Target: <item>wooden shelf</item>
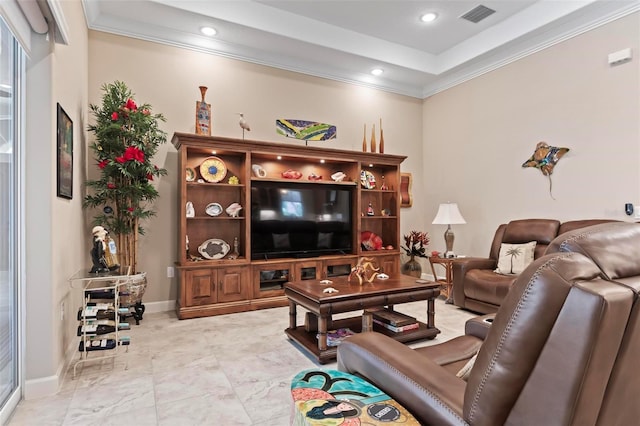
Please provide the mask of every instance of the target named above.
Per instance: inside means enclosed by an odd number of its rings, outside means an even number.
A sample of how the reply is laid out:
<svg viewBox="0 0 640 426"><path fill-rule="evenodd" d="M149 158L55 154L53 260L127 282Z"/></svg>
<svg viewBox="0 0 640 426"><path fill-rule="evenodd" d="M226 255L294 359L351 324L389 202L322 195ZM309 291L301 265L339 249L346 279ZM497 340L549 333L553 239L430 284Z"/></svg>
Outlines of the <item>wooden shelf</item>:
<svg viewBox="0 0 640 426"><path fill-rule="evenodd" d="M359 256L375 256L379 266L387 273L399 272L400 262L399 251L395 249L372 253L360 251L360 233L365 229L382 236L385 245L400 246L399 198L400 165L407 157L398 155L360 152L346 150L181 133L175 133L171 141L178 152L178 211L177 262L179 285L177 311L180 319L281 306L286 304L283 287L261 282L259 270L286 269L294 276L306 277L306 269L315 269L316 277L328 276L337 267L341 274L354 266ZM261 182L274 183L274 189L281 183L296 185L332 185L349 192L352 200L350 223L352 232L349 252L342 255L327 255L305 258L251 259L251 246L257 234L252 234L252 197ZM237 238L240 257L236 259L205 260L194 262L187 258L187 236L189 241L189 253L198 257L197 246L212 238L224 240L233 249L233 241ZM221 159L227 168L226 176L219 182L198 182L202 177L201 164L212 155ZM206 206L212 202L219 203L224 209L232 203L238 203L243 207L239 217L229 217L224 210L220 216L205 215ZM374 176L378 185L384 184L393 189L364 189L360 183L361 170L366 170ZM281 174L288 170L297 170L303 175L300 179L285 179ZM256 177L251 169L254 164L260 165L267 174L264 178ZM370 202L375 209L376 216L360 217ZM192 202L196 217L186 218L186 202ZM344 181L336 182L329 176L339 171L345 174ZM188 167L195 172L195 181L186 181ZM238 177L239 184L228 184L230 176ZM308 180L311 174L323 177L319 180ZM382 209L389 210L390 216L381 216Z"/></svg>

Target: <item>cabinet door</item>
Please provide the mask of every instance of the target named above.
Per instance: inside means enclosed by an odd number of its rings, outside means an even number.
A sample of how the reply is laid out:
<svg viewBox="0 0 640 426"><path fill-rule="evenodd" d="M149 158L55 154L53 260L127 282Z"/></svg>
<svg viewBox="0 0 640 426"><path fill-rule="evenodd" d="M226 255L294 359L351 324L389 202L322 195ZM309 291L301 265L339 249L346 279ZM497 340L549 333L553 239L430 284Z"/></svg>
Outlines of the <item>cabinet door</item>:
<svg viewBox="0 0 640 426"><path fill-rule="evenodd" d="M184 284L185 288L185 306L197 306L217 303L216 284L216 271L211 269L196 269L198 270L187 271L185 274L185 280Z"/></svg>
<svg viewBox="0 0 640 426"><path fill-rule="evenodd" d="M227 268L222 268L217 270L218 294L218 302L227 302L238 301L247 299L247 289L249 284L245 267L229 267Z"/></svg>
<svg viewBox="0 0 640 426"><path fill-rule="evenodd" d="M380 268L380 272L384 272L388 275L394 275L399 274L399 255L391 255L389 256L384 256L376 257L376 261Z"/></svg>
<svg viewBox="0 0 640 426"><path fill-rule="evenodd" d="M321 262L311 260L307 261L296 262L294 266L294 276L292 280L297 281L307 280L320 279L321 275Z"/></svg>
<svg viewBox="0 0 640 426"><path fill-rule="evenodd" d="M356 265L358 258L356 257L346 257L336 259L328 259L324 261L323 278L327 279L331 279L333 277L344 276L348 276L351 272L352 268Z"/></svg>
<svg viewBox="0 0 640 426"><path fill-rule="evenodd" d="M284 284L291 280L292 272L292 265L289 263L274 263L276 264L261 265L253 267L253 298L259 298L280 296L284 296Z"/></svg>

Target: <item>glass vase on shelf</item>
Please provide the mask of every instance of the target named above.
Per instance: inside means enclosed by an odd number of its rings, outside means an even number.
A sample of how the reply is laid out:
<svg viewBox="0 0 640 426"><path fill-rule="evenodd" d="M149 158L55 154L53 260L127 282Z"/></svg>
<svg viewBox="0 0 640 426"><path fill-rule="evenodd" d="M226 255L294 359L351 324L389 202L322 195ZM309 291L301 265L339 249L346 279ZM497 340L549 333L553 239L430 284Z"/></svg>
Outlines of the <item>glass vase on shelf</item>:
<svg viewBox="0 0 640 426"><path fill-rule="evenodd" d="M402 265L401 270L401 274L412 276L417 278L421 278L422 270L421 264L416 260L414 255L411 255L409 260Z"/></svg>

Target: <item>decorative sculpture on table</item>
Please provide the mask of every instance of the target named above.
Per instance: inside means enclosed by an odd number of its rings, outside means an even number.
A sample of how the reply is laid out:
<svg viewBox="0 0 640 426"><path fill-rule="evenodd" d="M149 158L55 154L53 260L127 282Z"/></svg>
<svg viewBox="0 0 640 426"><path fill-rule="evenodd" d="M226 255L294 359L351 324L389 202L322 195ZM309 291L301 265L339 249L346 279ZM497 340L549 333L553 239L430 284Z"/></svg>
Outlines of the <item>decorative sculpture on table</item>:
<svg viewBox="0 0 640 426"><path fill-rule="evenodd" d="M568 152L569 148L549 146L546 142L539 142L536 146L536 148L532 156L522 164L522 167L534 167L539 169L549 180L549 191L552 198L555 199L552 194L552 186L551 175L556 164L562 156Z"/></svg>
<svg viewBox="0 0 640 426"><path fill-rule="evenodd" d="M93 239L93 244L91 252L92 261L93 265L89 273L101 273L113 271L119 268L117 257L117 252L115 242L109 237L108 232L103 226L96 226L92 229Z"/></svg>
<svg viewBox="0 0 640 426"><path fill-rule="evenodd" d="M371 283L378 275L379 268L374 267L372 262L374 258L368 257L363 257L359 259L357 264L352 268L347 280L350 282L353 276L357 277L360 285L363 285L363 280ZM370 276L366 276L368 272L372 272Z"/></svg>

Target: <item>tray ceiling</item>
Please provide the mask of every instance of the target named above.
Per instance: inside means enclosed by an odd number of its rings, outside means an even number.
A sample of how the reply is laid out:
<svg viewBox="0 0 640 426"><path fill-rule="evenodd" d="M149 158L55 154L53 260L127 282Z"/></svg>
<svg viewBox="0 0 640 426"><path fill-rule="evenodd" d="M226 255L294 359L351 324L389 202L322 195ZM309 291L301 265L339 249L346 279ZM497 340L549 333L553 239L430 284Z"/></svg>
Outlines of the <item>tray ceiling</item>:
<svg viewBox="0 0 640 426"><path fill-rule="evenodd" d="M311 75L369 86L383 90L419 98L423 98L544 48L640 9L639 0L518 0L484 1L450 0L443 1L391 0L376 1L358 0L298 0L294 1L246 0L195 0L83 0L88 27L92 29L188 48ZM460 17L479 5L496 11L475 24ZM422 23L418 17L427 12L435 12L439 17L431 23ZM203 25L217 29L217 35L213 37L204 36L199 30ZM369 73L375 67L385 71L379 77Z"/></svg>

